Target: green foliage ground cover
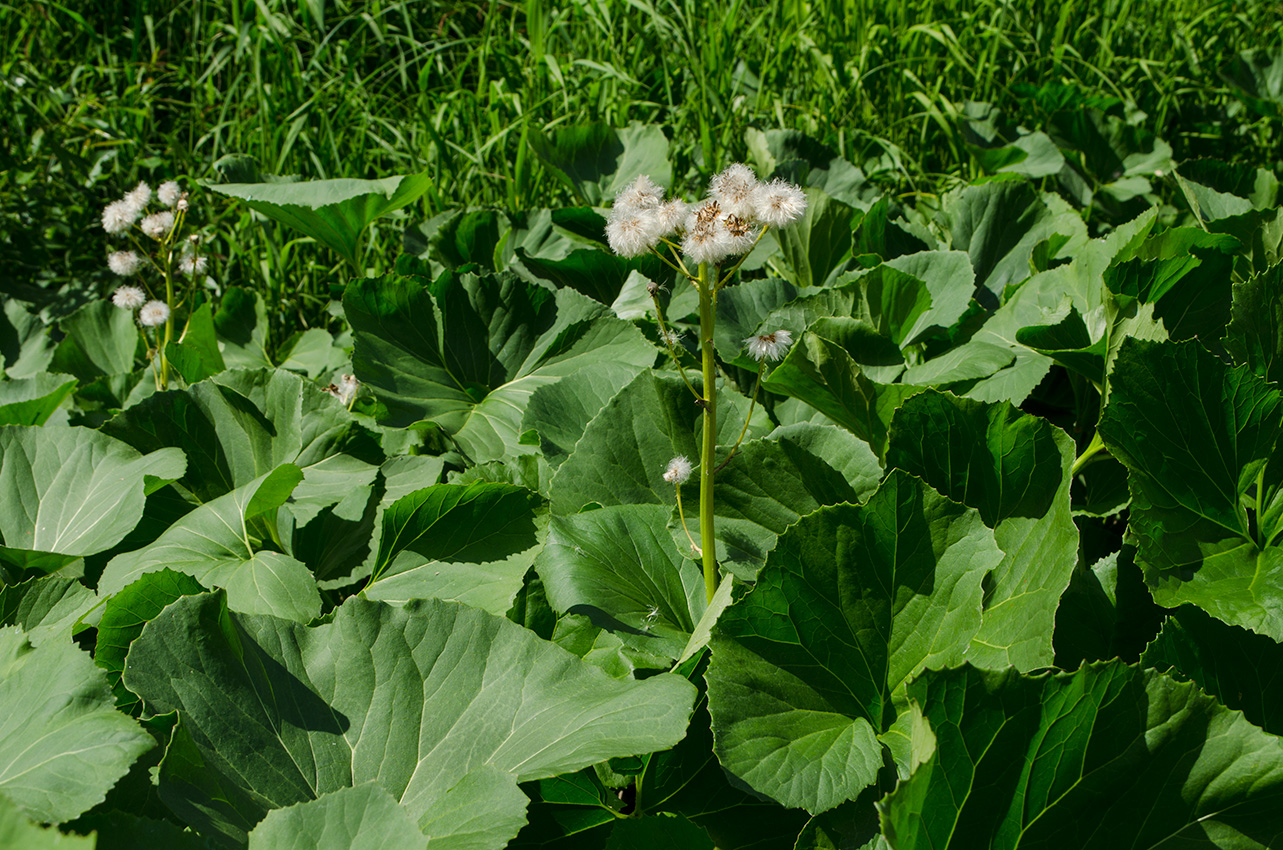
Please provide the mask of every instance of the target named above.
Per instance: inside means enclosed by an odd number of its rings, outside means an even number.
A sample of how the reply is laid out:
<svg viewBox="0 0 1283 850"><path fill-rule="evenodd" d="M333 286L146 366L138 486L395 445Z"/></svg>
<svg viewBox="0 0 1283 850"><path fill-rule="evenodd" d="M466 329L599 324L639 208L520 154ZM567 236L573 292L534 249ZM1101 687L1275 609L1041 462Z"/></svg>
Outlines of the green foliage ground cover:
<svg viewBox="0 0 1283 850"><path fill-rule="evenodd" d="M1278 148L1283 71L1275 7L1064 4L1053 18L1024 5L762 8L599 5L134 5L102 28L88 9L37 6L3 18L11 114L0 181L7 285L0 342L0 839L22 847L476 848L1279 847L1283 841L1283 721L1278 712L1283 569L1283 291ZM700 297L656 257L620 258L607 247L605 208L640 173L685 196L734 158L806 188L806 214L757 245L714 303L716 332L701 346ZM100 208L138 181L180 177L213 261L175 308L170 342L110 302ZM716 358L715 539L686 537L700 486L664 477L672 456L701 457L700 354ZM792 340L761 381L747 339L783 329ZM715 553L722 581L707 594L698 546Z"/></svg>

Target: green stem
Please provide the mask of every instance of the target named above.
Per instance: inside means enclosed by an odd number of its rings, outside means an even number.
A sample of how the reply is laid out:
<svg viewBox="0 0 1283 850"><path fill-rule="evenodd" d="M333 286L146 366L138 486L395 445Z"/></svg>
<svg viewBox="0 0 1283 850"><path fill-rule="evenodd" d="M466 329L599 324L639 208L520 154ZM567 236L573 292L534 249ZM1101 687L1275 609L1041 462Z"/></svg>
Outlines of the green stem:
<svg viewBox="0 0 1283 850"><path fill-rule="evenodd" d="M742 429L734 445L726 457L715 471L718 471L726 466L735 455L747 431L755 405L756 398L760 389L765 362L764 358L759 364L756 380L750 402L750 406L746 415Z"/></svg>
<svg viewBox="0 0 1283 850"><path fill-rule="evenodd" d="M1256 482L1256 521L1257 541L1260 548L1263 549L1268 545L1264 529L1263 517L1264 507L1264 483L1265 467L1263 464L1259 471Z"/></svg>
<svg viewBox="0 0 1283 850"><path fill-rule="evenodd" d="M1097 430L1088 446L1083 452L1073 463L1070 470L1071 478L1077 474L1094 456L1106 448L1101 438L1099 431Z"/></svg>
<svg viewBox="0 0 1283 850"><path fill-rule="evenodd" d="M685 366L682 364L673 344L668 340L667 336L669 329L664 319L661 306L656 294L652 294L652 301L655 308L658 325L663 339L684 383L697 399L702 399L701 395L694 387L687 374Z"/></svg>
<svg viewBox="0 0 1283 850"><path fill-rule="evenodd" d="M703 370L703 434L700 471L700 525L703 570L708 601L712 602L718 583L714 521L714 506L713 489L715 469L716 431L716 374L713 341L715 296L714 278L715 270L710 264L702 263L699 268L700 322L700 342Z"/></svg>

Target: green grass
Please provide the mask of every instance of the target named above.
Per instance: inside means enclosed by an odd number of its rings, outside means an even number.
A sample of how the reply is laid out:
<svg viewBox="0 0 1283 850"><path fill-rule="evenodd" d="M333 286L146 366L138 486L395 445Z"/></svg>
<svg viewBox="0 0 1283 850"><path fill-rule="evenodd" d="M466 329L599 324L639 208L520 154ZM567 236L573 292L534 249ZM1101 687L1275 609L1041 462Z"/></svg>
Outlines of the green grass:
<svg viewBox="0 0 1283 850"><path fill-rule="evenodd" d="M955 104L973 98L1016 108L1017 85L1073 84L1093 95L1117 97L1148 114L1148 127L1172 144L1177 158L1213 155L1273 166L1283 139L1279 124L1247 115L1217 72L1238 50L1283 45L1283 3L1134 0L1071 0L1051 5L1031 0L915 0L906 3L707 0L601 0L449 3L372 0L197 0L130 3L124 16L84 1L0 5L0 84L4 89L0 178L0 255L13 295L45 303L57 315L109 288L98 210L139 179L218 179L215 163L228 154L251 154L267 173L366 178L428 170L437 188L404 217L387 221L370 242L369 271L389 266L405 223L453 206L535 207L569 202L567 192L525 150L526 132L595 121L660 123L671 132L675 171L688 186L700 186L712 169L745 155L745 128L795 128L826 142L857 164L880 156L888 187L927 194L976 172L954 124ZM325 322L329 287L348 273L335 257L206 194L196 205L219 249L214 271L223 285L252 285L269 294L281 330Z"/></svg>

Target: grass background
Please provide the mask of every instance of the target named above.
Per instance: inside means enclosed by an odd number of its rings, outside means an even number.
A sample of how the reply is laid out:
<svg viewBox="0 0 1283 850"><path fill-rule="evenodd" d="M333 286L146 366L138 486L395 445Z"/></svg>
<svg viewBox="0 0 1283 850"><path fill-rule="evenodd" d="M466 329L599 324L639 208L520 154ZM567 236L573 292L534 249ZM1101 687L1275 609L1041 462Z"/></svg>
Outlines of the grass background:
<svg viewBox="0 0 1283 850"><path fill-rule="evenodd" d="M928 195L981 173L963 145L955 117L964 100L993 101L1033 128L1041 119L1020 88L1058 82L1146 113L1141 124L1170 143L1177 159L1209 156L1283 169L1283 121L1247 110L1221 71L1240 50L1283 46L1283 2L1170 0L975 0L911 0L902 3L709 0L434 2L427 0L138 0L116 4L37 1L0 6L0 285L9 295L37 303L50 319L110 290L99 210L138 181L220 179L215 164L224 156L249 153L269 173L368 178L425 171L435 177L434 191L372 234L366 266L376 272L390 265L405 225L455 206L537 207L567 203L566 190L527 152L526 133L591 122L661 124L672 139L675 171L691 190L723 164L743 157L746 127L800 129L857 163L878 159L889 191ZM326 323L329 286L349 274L333 255L205 192L193 207L213 239L216 277L225 285L247 285L267 293L278 329Z"/></svg>

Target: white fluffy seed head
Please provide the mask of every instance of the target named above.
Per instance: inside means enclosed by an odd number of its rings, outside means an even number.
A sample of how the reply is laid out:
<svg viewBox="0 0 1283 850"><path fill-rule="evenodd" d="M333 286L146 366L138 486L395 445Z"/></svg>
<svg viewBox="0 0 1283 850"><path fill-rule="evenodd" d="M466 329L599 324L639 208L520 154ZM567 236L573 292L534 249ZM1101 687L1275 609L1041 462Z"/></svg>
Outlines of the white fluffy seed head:
<svg viewBox="0 0 1283 850"><path fill-rule="evenodd" d="M663 201L664 190L656 184L646 175L640 175L621 191L617 194L612 210L632 212L646 210L653 210L659 207Z"/></svg>
<svg viewBox="0 0 1283 850"><path fill-rule="evenodd" d="M160 203L167 207L173 207L177 202L181 196L182 192L180 185L175 181L166 181L159 186L157 193L157 197Z"/></svg>
<svg viewBox="0 0 1283 850"><path fill-rule="evenodd" d="M167 236L174 223L174 213L167 210L147 216L142 220L140 226L144 233L158 240L163 239Z"/></svg>
<svg viewBox="0 0 1283 850"><path fill-rule="evenodd" d="M109 204L104 208L101 218L101 222L104 229L108 234L117 235L123 233L129 229L138 218L140 211L121 199Z"/></svg>
<svg viewBox="0 0 1283 850"><path fill-rule="evenodd" d="M113 273L120 276L130 276L139 270L143 263L142 258L135 252L131 250L112 252L108 257L108 266Z"/></svg>
<svg viewBox="0 0 1283 850"><path fill-rule="evenodd" d="M758 187L753 196L754 216L761 222L770 226L781 227L798 219L804 214L807 204L806 194L798 185L777 179Z"/></svg>
<svg viewBox="0 0 1283 850"><path fill-rule="evenodd" d="M760 185L752 169L742 163L734 163L718 174L714 176L710 184L710 197L716 201L724 213L738 216L742 218L750 218L755 214L754 193Z"/></svg>
<svg viewBox="0 0 1283 850"><path fill-rule="evenodd" d="M127 285L116 288L112 296L112 302L116 307L131 311L138 308L146 302L146 296L143 290L137 286Z"/></svg>
<svg viewBox="0 0 1283 850"><path fill-rule="evenodd" d="M188 254L181 259L179 265L180 271L185 275L189 277L194 277L205 273L207 266L207 259L203 256L192 254Z"/></svg>
<svg viewBox="0 0 1283 850"><path fill-rule="evenodd" d="M776 361L781 360L792 342L792 333L787 330L777 330L771 333L750 337L745 340L750 356L760 362L766 360Z"/></svg>
<svg viewBox="0 0 1283 850"><path fill-rule="evenodd" d="M653 210L612 210L607 222L606 234L609 245L614 252L624 257L634 257L647 253L657 244L660 235L659 224Z"/></svg>
<svg viewBox="0 0 1283 850"><path fill-rule="evenodd" d="M669 329L663 329L659 331L659 338L661 342L668 346L676 348L680 343L682 333Z"/></svg>
<svg viewBox="0 0 1283 850"><path fill-rule="evenodd" d="M154 327L165 323L170 315L170 309L164 301L152 300L143 305L139 311L138 318L139 324L145 327Z"/></svg>
<svg viewBox="0 0 1283 850"><path fill-rule="evenodd" d="M670 460L663 477L666 482L678 485L685 483L690 477L692 473L692 463L684 456L678 456Z"/></svg>
<svg viewBox="0 0 1283 850"><path fill-rule="evenodd" d="M654 212L658 236L669 236L682 227L689 213L689 205L679 199L673 199L659 206Z"/></svg>
<svg viewBox="0 0 1283 850"><path fill-rule="evenodd" d="M122 201L134 209L139 215L151 200L152 192L149 186L144 182L140 182L137 186L123 197Z"/></svg>

